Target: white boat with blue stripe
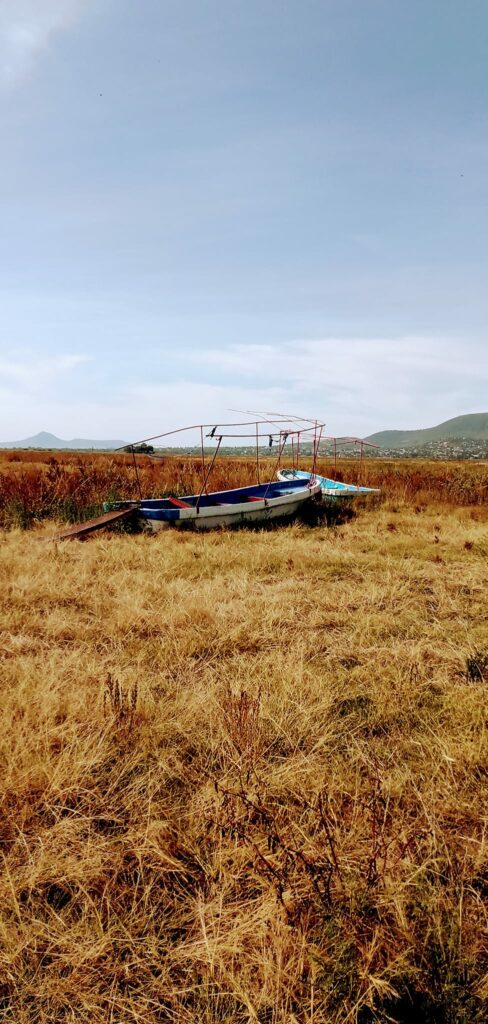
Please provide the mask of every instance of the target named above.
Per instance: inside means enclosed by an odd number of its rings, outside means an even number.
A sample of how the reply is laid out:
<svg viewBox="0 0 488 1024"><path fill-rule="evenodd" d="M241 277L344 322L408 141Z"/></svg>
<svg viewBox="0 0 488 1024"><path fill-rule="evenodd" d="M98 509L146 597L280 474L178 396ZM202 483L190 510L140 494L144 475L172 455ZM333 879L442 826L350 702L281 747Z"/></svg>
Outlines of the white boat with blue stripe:
<svg viewBox="0 0 488 1024"><path fill-rule="evenodd" d="M187 496L179 498L144 499L137 503L139 516L155 532L170 527L184 527L202 530L265 523L270 520L288 519L297 515L312 498L320 495L320 484L313 480L288 480L278 482L274 481L231 490Z"/></svg>
<svg viewBox="0 0 488 1024"><path fill-rule="evenodd" d="M323 496L328 499L346 498L364 494L379 493L380 489L350 484L295 469L280 469L277 474L278 479L281 483L290 482L314 482L318 484Z"/></svg>
<svg viewBox="0 0 488 1024"><path fill-rule="evenodd" d="M132 456L136 483L140 498L135 501L108 503L104 511L132 508L152 531L157 532L168 527L191 528L202 530L266 523L271 520L288 520L298 514L308 502L315 498L320 501L320 485L314 477L276 481L273 477L279 466L284 448L289 438L298 448L302 437L315 452L323 425L319 421L276 413L259 419L220 424L199 424L168 431L123 447L124 453ZM199 459L202 484L199 493L159 497L144 497L138 471L138 459L143 455L152 459L169 459L174 450L181 455L182 447L175 447L184 433L191 438L189 455L192 460ZM229 441L228 454L243 448L247 456L251 442L255 453L257 484L209 493L208 484L224 439ZM260 446L266 444L268 456L276 454L275 464L270 472L269 461L266 468L267 482L261 482ZM156 451L152 442L159 442Z"/></svg>

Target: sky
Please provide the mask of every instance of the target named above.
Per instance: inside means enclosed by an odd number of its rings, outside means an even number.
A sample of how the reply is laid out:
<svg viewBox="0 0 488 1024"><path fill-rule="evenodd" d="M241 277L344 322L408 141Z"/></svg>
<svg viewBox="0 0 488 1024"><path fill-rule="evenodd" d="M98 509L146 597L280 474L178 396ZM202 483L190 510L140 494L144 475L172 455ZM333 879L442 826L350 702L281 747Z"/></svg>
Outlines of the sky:
<svg viewBox="0 0 488 1024"><path fill-rule="evenodd" d="M324 419L328 433L366 435L379 429L428 427L454 416L488 409L488 74L488 4L483 0L263 0L0 0L0 441L16 440L45 429L63 437L136 439L193 422L235 419L228 410L270 410Z"/></svg>

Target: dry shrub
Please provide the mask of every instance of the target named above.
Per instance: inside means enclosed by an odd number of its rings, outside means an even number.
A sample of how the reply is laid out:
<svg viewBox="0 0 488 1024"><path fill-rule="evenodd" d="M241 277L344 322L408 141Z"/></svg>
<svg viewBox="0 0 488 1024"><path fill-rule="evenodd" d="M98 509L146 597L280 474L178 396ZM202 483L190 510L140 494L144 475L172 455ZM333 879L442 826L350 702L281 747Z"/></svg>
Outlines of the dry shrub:
<svg viewBox="0 0 488 1024"><path fill-rule="evenodd" d="M130 688L124 689L120 682L112 677L111 673L108 673L105 682L103 693L103 706L111 716L113 721L117 724L131 729L134 724L136 714L138 695L138 682L135 681Z"/></svg>
<svg viewBox="0 0 488 1024"><path fill-rule="evenodd" d="M470 681L477 682L488 681L488 647L484 650L478 650L466 658L466 667L467 677Z"/></svg>
<svg viewBox="0 0 488 1024"><path fill-rule="evenodd" d="M227 736L223 748L224 755L233 763L239 763L241 768L249 776L262 752L262 738L260 717L261 689L259 689L257 695L253 696L245 689L241 689L238 693L234 693L228 684L221 703L222 716Z"/></svg>

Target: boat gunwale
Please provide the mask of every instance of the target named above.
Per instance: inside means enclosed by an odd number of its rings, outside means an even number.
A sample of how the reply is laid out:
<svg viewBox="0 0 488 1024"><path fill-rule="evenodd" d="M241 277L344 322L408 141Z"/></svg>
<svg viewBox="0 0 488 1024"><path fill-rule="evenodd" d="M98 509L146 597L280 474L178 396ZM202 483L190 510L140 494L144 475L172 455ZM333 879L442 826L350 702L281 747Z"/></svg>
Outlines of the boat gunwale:
<svg viewBox="0 0 488 1024"><path fill-rule="evenodd" d="M292 469L280 469L277 474L278 480L283 483L294 481L314 480L318 482L322 493L328 497L336 497L341 496L345 497L363 494L380 493L380 488L373 488L360 485L356 485L340 481L336 481L316 473L312 474L302 470ZM295 474L291 478L283 474Z"/></svg>
<svg viewBox="0 0 488 1024"><path fill-rule="evenodd" d="M311 497L319 494L321 489L319 483L309 484L305 486L298 486L295 480L295 486L287 488L288 492L267 496L259 497L251 503L247 501L224 502L216 504L203 504L180 508L168 507L163 504L166 499L154 499L142 500L139 506L139 514L146 520L165 521L181 521L202 518L227 517L253 515L260 512L265 512L267 508L275 510L281 506L286 510L287 506L297 501L301 503ZM247 491L250 498L257 487L251 486L247 488L237 489L233 491ZM232 491L209 493L210 498L232 493ZM262 490L267 485L261 485ZM279 482L275 483L279 487Z"/></svg>

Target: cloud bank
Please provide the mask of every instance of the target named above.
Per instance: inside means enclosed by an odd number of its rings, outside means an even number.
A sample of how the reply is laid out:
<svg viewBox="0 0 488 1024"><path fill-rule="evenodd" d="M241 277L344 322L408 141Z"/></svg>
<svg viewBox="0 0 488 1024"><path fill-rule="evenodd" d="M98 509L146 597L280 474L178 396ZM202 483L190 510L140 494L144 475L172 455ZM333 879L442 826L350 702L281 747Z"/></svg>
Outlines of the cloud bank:
<svg viewBox="0 0 488 1024"><path fill-rule="evenodd" d="M324 419L328 433L367 435L381 429L429 427L459 414L485 411L488 388L488 360L480 357L480 348L452 339L406 337L385 339L355 338L327 338L278 344L240 345L179 352L167 347L145 354L144 359L107 371L99 359L70 353L46 359L0 360L0 440L13 440L44 429L62 436L116 436L132 441L190 423L226 421L237 418L230 410L269 410Z"/></svg>
<svg viewBox="0 0 488 1024"><path fill-rule="evenodd" d="M11 88L30 75L39 56L48 49L54 36L71 28L87 8L87 0L1 0L0 7L0 81L4 87Z"/></svg>
<svg viewBox="0 0 488 1024"><path fill-rule="evenodd" d="M17 390L19 399L31 395L42 394L65 375L77 367L90 361L90 356L66 353L53 357L46 357L36 356L13 359L0 357L0 383L3 387L10 386L13 390Z"/></svg>
<svg viewBox="0 0 488 1024"><path fill-rule="evenodd" d="M325 419L335 434L353 430L365 433L389 427L410 428L426 427L459 414L485 409L488 390L488 358L480 358L481 348L474 343L470 346L460 339L405 336L400 338L330 338L303 340L282 344L236 345L193 353L193 374L212 372L254 390L258 381L262 387L277 387L292 405L292 411L309 413Z"/></svg>

